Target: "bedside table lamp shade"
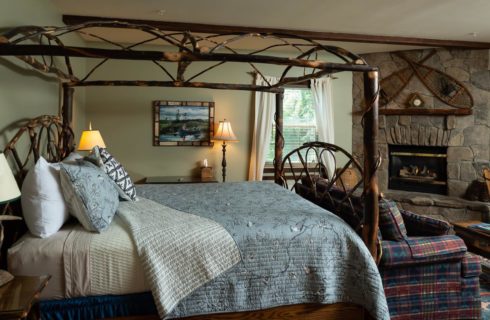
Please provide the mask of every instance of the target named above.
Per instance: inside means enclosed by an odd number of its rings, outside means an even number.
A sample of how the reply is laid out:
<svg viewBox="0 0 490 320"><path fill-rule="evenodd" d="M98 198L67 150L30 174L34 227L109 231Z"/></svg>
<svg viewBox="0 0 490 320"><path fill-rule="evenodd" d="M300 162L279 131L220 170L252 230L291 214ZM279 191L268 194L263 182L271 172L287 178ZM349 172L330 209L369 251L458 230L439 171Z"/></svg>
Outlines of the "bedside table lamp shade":
<svg viewBox="0 0 490 320"><path fill-rule="evenodd" d="M225 182L226 176L226 160L225 156L226 152L226 142L238 142L237 138L232 130L230 122L225 119L224 120L219 122L219 126L213 138L213 140L218 141L223 141L222 148L223 157L222 162L222 174L223 182Z"/></svg>
<svg viewBox="0 0 490 320"><path fill-rule="evenodd" d="M7 209L9 205L9 201L15 200L20 197L21 193L18 187L17 183L5 157L4 153L0 153L0 204L6 203L3 210L0 213L0 247L2 246L4 235L2 222L8 220L19 220L22 218L14 216L7 215ZM6 283L11 281L14 277L6 271L0 269L0 287Z"/></svg>
<svg viewBox="0 0 490 320"><path fill-rule="evenodd" d="M97 146L101 148L106 148L106 146L102 137L99 130L92 130L92 127L90 122L89 126L89 130L87 130L83 131L80 140L78 148L79 151L88 151L92 150L93 147Z"/></svg>
<svg viewBox="0 0 490 320"><path fill-rule="evenodd" d="M19 189L16 181L13 174L3 153L0 153L0 204L8 202L16 199L20 197L21 193Z"/></svg>

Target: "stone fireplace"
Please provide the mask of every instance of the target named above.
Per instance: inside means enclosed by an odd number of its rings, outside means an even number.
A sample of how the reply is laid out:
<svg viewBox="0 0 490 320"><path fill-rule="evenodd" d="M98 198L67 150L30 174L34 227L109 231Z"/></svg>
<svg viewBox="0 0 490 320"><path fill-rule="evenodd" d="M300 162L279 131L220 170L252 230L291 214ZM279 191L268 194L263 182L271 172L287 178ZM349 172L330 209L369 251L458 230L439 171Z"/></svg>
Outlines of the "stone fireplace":
<svg viewBox="0 0 490 320"><path fill-rule="evenodd" d="M418 115L414 114L396 115L379 115L378 149L382 158L382 163L378 171L378 180L380 191L388 194L395 199L399 199L402 206L424 205L436 207L428 209L419 208L417 212L443 216L447 220L460 220L472 217L479 218L478 214L490 211L485 203L466 203L462 198L471 182L482 177L482 169L490 165L490 118L489 114L490 98L490 71L488 71L489 55L488 50L457 50L439 49L425 64L448 74L463 83L473 96L474 104L471 115ZM414 76L388 108L410 109L406 102L413 93L417 93L424 101L424 108L440 109L451 108L440 101ZM362 75L353 75L353 152L362 162L362 137L361 112L363 104L363 82ZM368 63L379 67L381 79L408 65L391 53L374 53L363 56ZM408 181L414 173L423 169L429 170L429 157L425 156L416 160L405 153L417 153L417 147L424 154L438 154L437 178L425 177L425 182ZM416 61L426 56L429 50L404 51L405 55ZM406 163L404 168L393 168L393 161L403 162L414 161L411 165ZM417 183L424 185L423 191L410 189ZM430 179L441 187L428 187ZM451 208L456 210L458 214L448 214ZM400 169L405 179L400 182ZM425 193L410 194L413 191ZM412 203L414 198L420 203ZM474 210L476 205L482 210ZM431 195L435 193L442 196Z"/></svg>

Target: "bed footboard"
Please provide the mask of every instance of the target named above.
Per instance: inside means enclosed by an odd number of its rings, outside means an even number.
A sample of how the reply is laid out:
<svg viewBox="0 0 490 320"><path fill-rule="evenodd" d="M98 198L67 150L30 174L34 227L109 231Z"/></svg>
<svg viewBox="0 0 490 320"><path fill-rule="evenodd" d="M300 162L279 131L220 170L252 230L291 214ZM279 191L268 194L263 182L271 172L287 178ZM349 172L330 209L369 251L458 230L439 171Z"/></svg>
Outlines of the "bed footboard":
<svg viewBox="0 0 490 320"><path fill-rule="evenodd" d="M310 142L292 151L285 156L280 167L280 184L284 187L295 192L304 198L339 216L361 235L365 232L368 220L372 222L373 207L374 203L368 201L368 189L365 183L365 171L358 160L341 147L332 144L321 142ZM374 166L377 170L379 162Z"/></svg>

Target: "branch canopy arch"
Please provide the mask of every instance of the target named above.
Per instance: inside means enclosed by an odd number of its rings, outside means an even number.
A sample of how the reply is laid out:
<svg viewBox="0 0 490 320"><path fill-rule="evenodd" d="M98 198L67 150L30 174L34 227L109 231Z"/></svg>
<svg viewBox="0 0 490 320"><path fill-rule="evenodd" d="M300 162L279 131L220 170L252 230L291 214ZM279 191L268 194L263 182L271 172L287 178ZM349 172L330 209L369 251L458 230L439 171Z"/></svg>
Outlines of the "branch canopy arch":
<svg viewBox="0 0 490 320"><path fill-rule="evenodd" d="M118 21L92 21L81 24L61 27L24 26L11 29L0 35L0 56L14 56L24 61L35 69L58 78L63 84L63 109L62 130L65 151L73 147L71 130L73 93L76 86L139 86L184 87L260 91L276 93L276 109L275 120L277 133L275 141L275 179L280 183L279 167L281 163L284 140L282 133L282 105L284 86L342 71L363 72L365 103L363 119L364 131L364 174L363 185L366 200L364 225L361 236L374 258L379 258L377 253L378 209L378 190L376 174L376 164L378 160L376 149L376 139L378 127L378 109L379 83L377 67L370 66L358 55L337 47L324 45L315 41L297 36L274 33L255 33L193 34L189 32L166 32L145 24L135 24ZM261 66L266 65L274 65L284 67L277 83L259 86L248 83L228 83L225 78L223 83L196 81L207 72L227 63L237 63L248 64L256 75L264 77ZM110 60L148 61L162 72L162 78L154 80L112 80L95 78L95 71ZM97 28L113 28L127 32L135 31L144 34L144 39L131 44L121 43L97 34ZM103 42L105 46L80 47L65 45L66 36L77 33L88 39ZM76 74L71 64L72 58L100 59L98 63L84 74ZM260 39L264 45L249 51L239 50L241 40ZM196 73L190 75L189 66L201 62L205 67ZM290 76L292 68L302 68L302 76ZM156 44L164 47L166 51L159 51L157 46L149 48L148 44ZM323 61L318 57L335 58L335 61ZM178 67L170 70L167 63L172 63Z"/></svg>
<svg viewBox="0 0 490 320"><path fill-rule="evenodd" d="M70 86L145 86L190 87L275 92L280 92L284 85L297 83L328 74L343 71L369 72L377 69L368 65L361 57L341 48L321 44L313 40L290 35L270 33L255 33L195 34L188 32L166 32L148 25L114 21L94 21L77 25L58 27L22 26L10 30L0 35L0 56L15 56L21 59L39 71L53 75ZM196 81L210 71L224 64L233 62L249 64L253 73L263 76L262 65L276 65L284 67L278 83L264 86L256 86L249 83L220 83ZM109 61L119 59L145 61L151 62L162 71L162 78L153 80L144 80L138 79L121 81L95 78L94 72ZM124 30L124 32L138 32L141 40L131 44L121 43L98 34L98 28ZM80 57L101 60L84 75L75 74L71 65L71 58ZM87 39L102 42L106 46L79 47L65 45L66 36L77 33ZM188 67L201 62L208 62L198 71L190 74ZM250 44L253 39L254 49L246 52L236 48L244 48L243 42ZM302 76L288 76L293 68L302 68ZM164 47L166 51L159 51L157 47L148 49L148 44L157 44ZM177 63L177 70L169 70L165 63ZM319 57L335 58L335 62L319 60ZM60 56L65 59L55 59Z"/></svg>

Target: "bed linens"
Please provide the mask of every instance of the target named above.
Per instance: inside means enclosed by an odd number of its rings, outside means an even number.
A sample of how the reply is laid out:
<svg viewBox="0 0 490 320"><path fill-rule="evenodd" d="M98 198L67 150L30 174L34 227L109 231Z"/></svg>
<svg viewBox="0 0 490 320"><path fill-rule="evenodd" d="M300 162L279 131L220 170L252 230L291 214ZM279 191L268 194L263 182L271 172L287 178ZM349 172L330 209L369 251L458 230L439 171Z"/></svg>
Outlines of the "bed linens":
<svg viewBox="0 0 490 320"><path fill-rule="evenodd" d="M65 240L70 233L74 225L68 222L56 233L46 238L40 238L29 233L22 236L8 251L8 271L14 275L36 276L48 274L52 276L47 287L42 291L40 299L62 299L66 297L65 293L63 265L63 258L64 244Z"/></svg>
<svg viewBox="0 0 490 320"><path fill-rule="evenodd" d="M222 226L211 220L167 207L146 199L141 199L135 202L130 201L121 203L117 212L126 221L135 244L143 267L154 298L157 309L161 318L167 317L174 307L185 297L199 287L223 273L240 261L240 254L232 237Z"/></svg>
<svg viewBox="0 0 490 320"><path fill-rule="evenodd" d="M139 195L182 211L212 219L225 227L235 240L241 252L242 260L234 268L201 287L184 299L172 312L171 318L210 313L254 310L301 303L324 303L351 302L365 307L375 319L390 319L380 276L375 262L359 236L341 219L293 193L274 184L262 182L241 183L212 184L148 185L137 186Z"/></svg>
<svg viewBox="0 0 490 320"><path fill-rule="evenodd" d="M227 272L199 288L182 300L169 317L179 317L220 312L246 311L300 303L321 303L352 302L363 306L377 319L390 319L380 277L373 259L359 237L341 219L294 194L271 183L228 183L222 184L162 185L138 185L138 194L179 210L212 219L225 227L237 243L243 260ZM68 240L66 235L61 239L62 247L65 241L65 271L68 258L73 259L73 274L88 264L81 257L90 258L90 284L81 295L137 293L150 290L142 279L142 270L125 224L117 214L108 230L100 234L91 233L81 228L71 231ZM9 250L9 262L18 261L22 251L28 252L23 264L24 268L34 252L24 249L20 243ZM71 241L79 244L70 251L67 244ZM76 239L90 241L89 246L78 243ZM76 233L85 233L93 236L90 240ZM89 254L82 253L89 247ZM57 261L63 258L52 258Z"/></svg>
<svg viewBox="0 0 490 320"><path fill-rule="evenodd" d="M96 295L120 295L145 292L151 290L147 284L132 240L123 221L117 214L108 229L100 234L87 231L79 224L70 222L64 225L60 231L50 237L41 239L27 233L15 244L8 250L8 270L15 275L33 275L50 274L52 277L47 287L41 294L41 299L45 300L71 298Z"/></svg>

